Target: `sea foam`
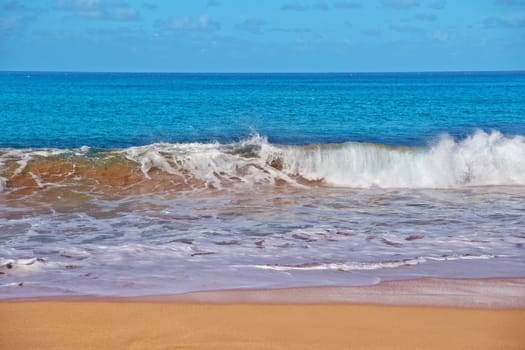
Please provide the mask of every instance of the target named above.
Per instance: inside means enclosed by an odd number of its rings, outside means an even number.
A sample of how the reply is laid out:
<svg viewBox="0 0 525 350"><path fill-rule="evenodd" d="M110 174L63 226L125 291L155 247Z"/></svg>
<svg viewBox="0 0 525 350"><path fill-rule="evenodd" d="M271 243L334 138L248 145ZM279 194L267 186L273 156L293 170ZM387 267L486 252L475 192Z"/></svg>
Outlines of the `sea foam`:
<svg viewBox="0 0 525 350"><path fill-rule="evenodd" d="M332 146L317 146L309 148L287 148L283 150L283 172L299 175L309 180L321 180L331 185L349 187L418 188L451 188L469 186L514 185L525 185L525 140L522 136L506 137L498 132L487 133L479 131L463 140L457 142L447 135L443 135L438 142L427 148L399 148L363 143L348 143Z"/></svg>
<svg viewBox="0 0 525 350"><path fill-rule="evenodd" d="M81 150L18 150L8 149L0 150L0 177L0 189L16 185L18 177L21 183L35 182L38 187L42 184L51 185L54 180L71 185L84 182L109 183L117 187L121 178L123 187L135 184L143 185L143 181L165 181L160 188L169 189L171 185L186 191L198 188L221 188L287 185L300 187L309 186L327 186L357 188L458 188L476 186L525 186L525 138L521 136L505 136L496 130L490 133L479 131L461 140L456 140L445 134L427 147L415 148L353 142L302 146L272 144L265 138L257 135L234 144L206 143L189 143L179 144L159 143L117 150L102 150L90 154L88 148ZM48 171L57 171L59 161L68 174L52 174ZM14 164L10 173L5 170L9 162ZM41 162L55 162L52 167ZM32 180L21 180L24 175ZM112 173L106 170L112 165ZM32 168L33 162L37 168Z"/></svg>
<svg viewBox="0 0 525 350"><path fill-rule="evenodd" d="M391 188L454 188L468 186L525 185L525 139L521 136L507 137L496 131L489 133L480 131L458 142L446 134L441 136L438 141L426 148L393 147L375 144L350 142L339 144L300 146L287 146L270 144L265 138L259 136L231 145L209 144L157 144L123 150L127 158L140 164L145 175L154 167L169 173L183 175L187 178L196 178L218 187L230 182L240 182L252 184L274 184L280 181L292 184L305 184L300 179L332 186L364 188L374 187Z"/></svg>

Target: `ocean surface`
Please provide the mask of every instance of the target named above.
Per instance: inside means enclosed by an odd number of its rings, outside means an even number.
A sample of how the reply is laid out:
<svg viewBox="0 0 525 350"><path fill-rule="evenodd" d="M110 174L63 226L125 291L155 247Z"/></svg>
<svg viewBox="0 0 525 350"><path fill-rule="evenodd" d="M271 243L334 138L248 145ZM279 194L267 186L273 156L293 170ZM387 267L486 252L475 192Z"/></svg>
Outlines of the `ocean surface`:
<svg viewBox="0 0 525 350"><path fill-rule="evenodd" d="M429 277L466 278L525 277L525 72L361 74L136 74L0 72L0 298L60 295L146 295L235 288L269 288L299 286L366 285L383 281Z"/></svg>

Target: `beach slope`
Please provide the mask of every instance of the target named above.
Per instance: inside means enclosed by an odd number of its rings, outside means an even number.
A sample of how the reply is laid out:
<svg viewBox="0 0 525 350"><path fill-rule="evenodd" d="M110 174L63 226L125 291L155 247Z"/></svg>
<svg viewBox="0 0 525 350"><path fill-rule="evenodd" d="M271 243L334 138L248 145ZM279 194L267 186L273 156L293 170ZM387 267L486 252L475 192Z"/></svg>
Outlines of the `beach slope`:
<svg viewBox="0 0 525 350"><path fill-rule="evenodd" d="M254 349L525 349L525 308L519 304L514 307L492 307L488 304L476 304L481 295L468 290L464 281L455 282L449 281L449 286L434 290L436 301L448 296L453 306L458 303L451 296L460 292L470 295L472 302L463 307L449 306L357 304L348 302L363 294L377 295L370 302L381 302L378 286L362 288L311 288L278 290L213 292L170 297L128 299L124 298L106 299L93 298L10 301L0 302L0 349ZM412 291L416 291L419 283L419 291L427 294L426 302L431 301L429 286L437 281L386 284L387 291L398 293L398 299L408 305ZM508 281L499 289L485 289L487 294L500 293L501 300L509 299L503 295L520 295L522 280ZM483 281L473 281L474 289L479 291ZM325 303L322 299L323 295L331 295ZM495 281L484 281L494 287Z"/></svg>

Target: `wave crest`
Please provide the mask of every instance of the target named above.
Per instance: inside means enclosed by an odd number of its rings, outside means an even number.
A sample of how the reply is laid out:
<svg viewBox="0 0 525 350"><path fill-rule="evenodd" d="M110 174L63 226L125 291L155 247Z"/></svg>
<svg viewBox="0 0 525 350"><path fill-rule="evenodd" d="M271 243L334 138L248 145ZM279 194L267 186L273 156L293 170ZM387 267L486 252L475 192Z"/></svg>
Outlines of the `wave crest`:
<svg viewBox="0 0 525 350"><path fill-rule="evenodd" d="M362 143L347 143L333 147L319 146L308 148L290 148L285 151L283 161L283 170L289 174L297 174L309 180L322 180L328 184L336 186L361 187L406 188L451 188L469 186L510 185L525 185L525 139L520 136L508 138L497 132L487 133L479 131L463 140L456 143L449 135L443 135L435 144L427 148L404 148Z"/></svg>
<svg viewBox="0 0 525 350"><path fill-rule="evenodd" d="M272 145L264 138L257 136L233 145L205 144L183 144L177 145L159 144L123 150L128 159L140 163L145 174L154 167L173 174L187 173L189 177L199 179L218 188L226 182L238 181L253 184L273 184L283 182L297 184L313 182L334 186L365 188L373 187L392 188L452 188L468 186L509 185L525 185L525 140L522 136L506 137L498 132L487 133L479 131L459 142L444 134L435 144L427 148L392 147L382 145L350 142L339 144L301 146L288 146Z"/></svg>
<svg viewBox="0 0 525 350"><path fill-rule="evenodd" d="M92 150L86 147L75 150L0 150L0 188L31 186L40 188L56 184L64 185L83 184L129 188L134 185L150 186L150 190L210 188L228 188L233 186L288 185L297 186L314 185L365 188L375 187L388 188L459 188L469 186L525 186L525 138L521 136L507 137L496 131L489 133L479 131L458 142L446 134L428 148L393 147L374 144L350 142L339 144L296 146L275 145L258 135L234 144L203 143L172 144L160 143L117 150Z"/></svg>

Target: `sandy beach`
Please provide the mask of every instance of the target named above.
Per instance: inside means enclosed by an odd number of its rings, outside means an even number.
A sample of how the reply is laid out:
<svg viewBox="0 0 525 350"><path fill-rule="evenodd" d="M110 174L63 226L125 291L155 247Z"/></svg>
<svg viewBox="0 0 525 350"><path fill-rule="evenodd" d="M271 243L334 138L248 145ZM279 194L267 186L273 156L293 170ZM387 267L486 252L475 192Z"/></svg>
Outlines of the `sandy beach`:
<svg viewBox="0 0 525 350"><path fill-rule="evenodd" d="M525 345L525 333L524 280L426 280L385 283L377 286L333 288L309 288L193 293L175 296L128 298L102 298L86 297L63 299L15 300L0 302L0 348L5 349L523 349ZM420 298L415 298L413 293L420 293ZM399 305L393 305L392 300L397 300ZM394 292L394 297L386 297Z"/></svg>

